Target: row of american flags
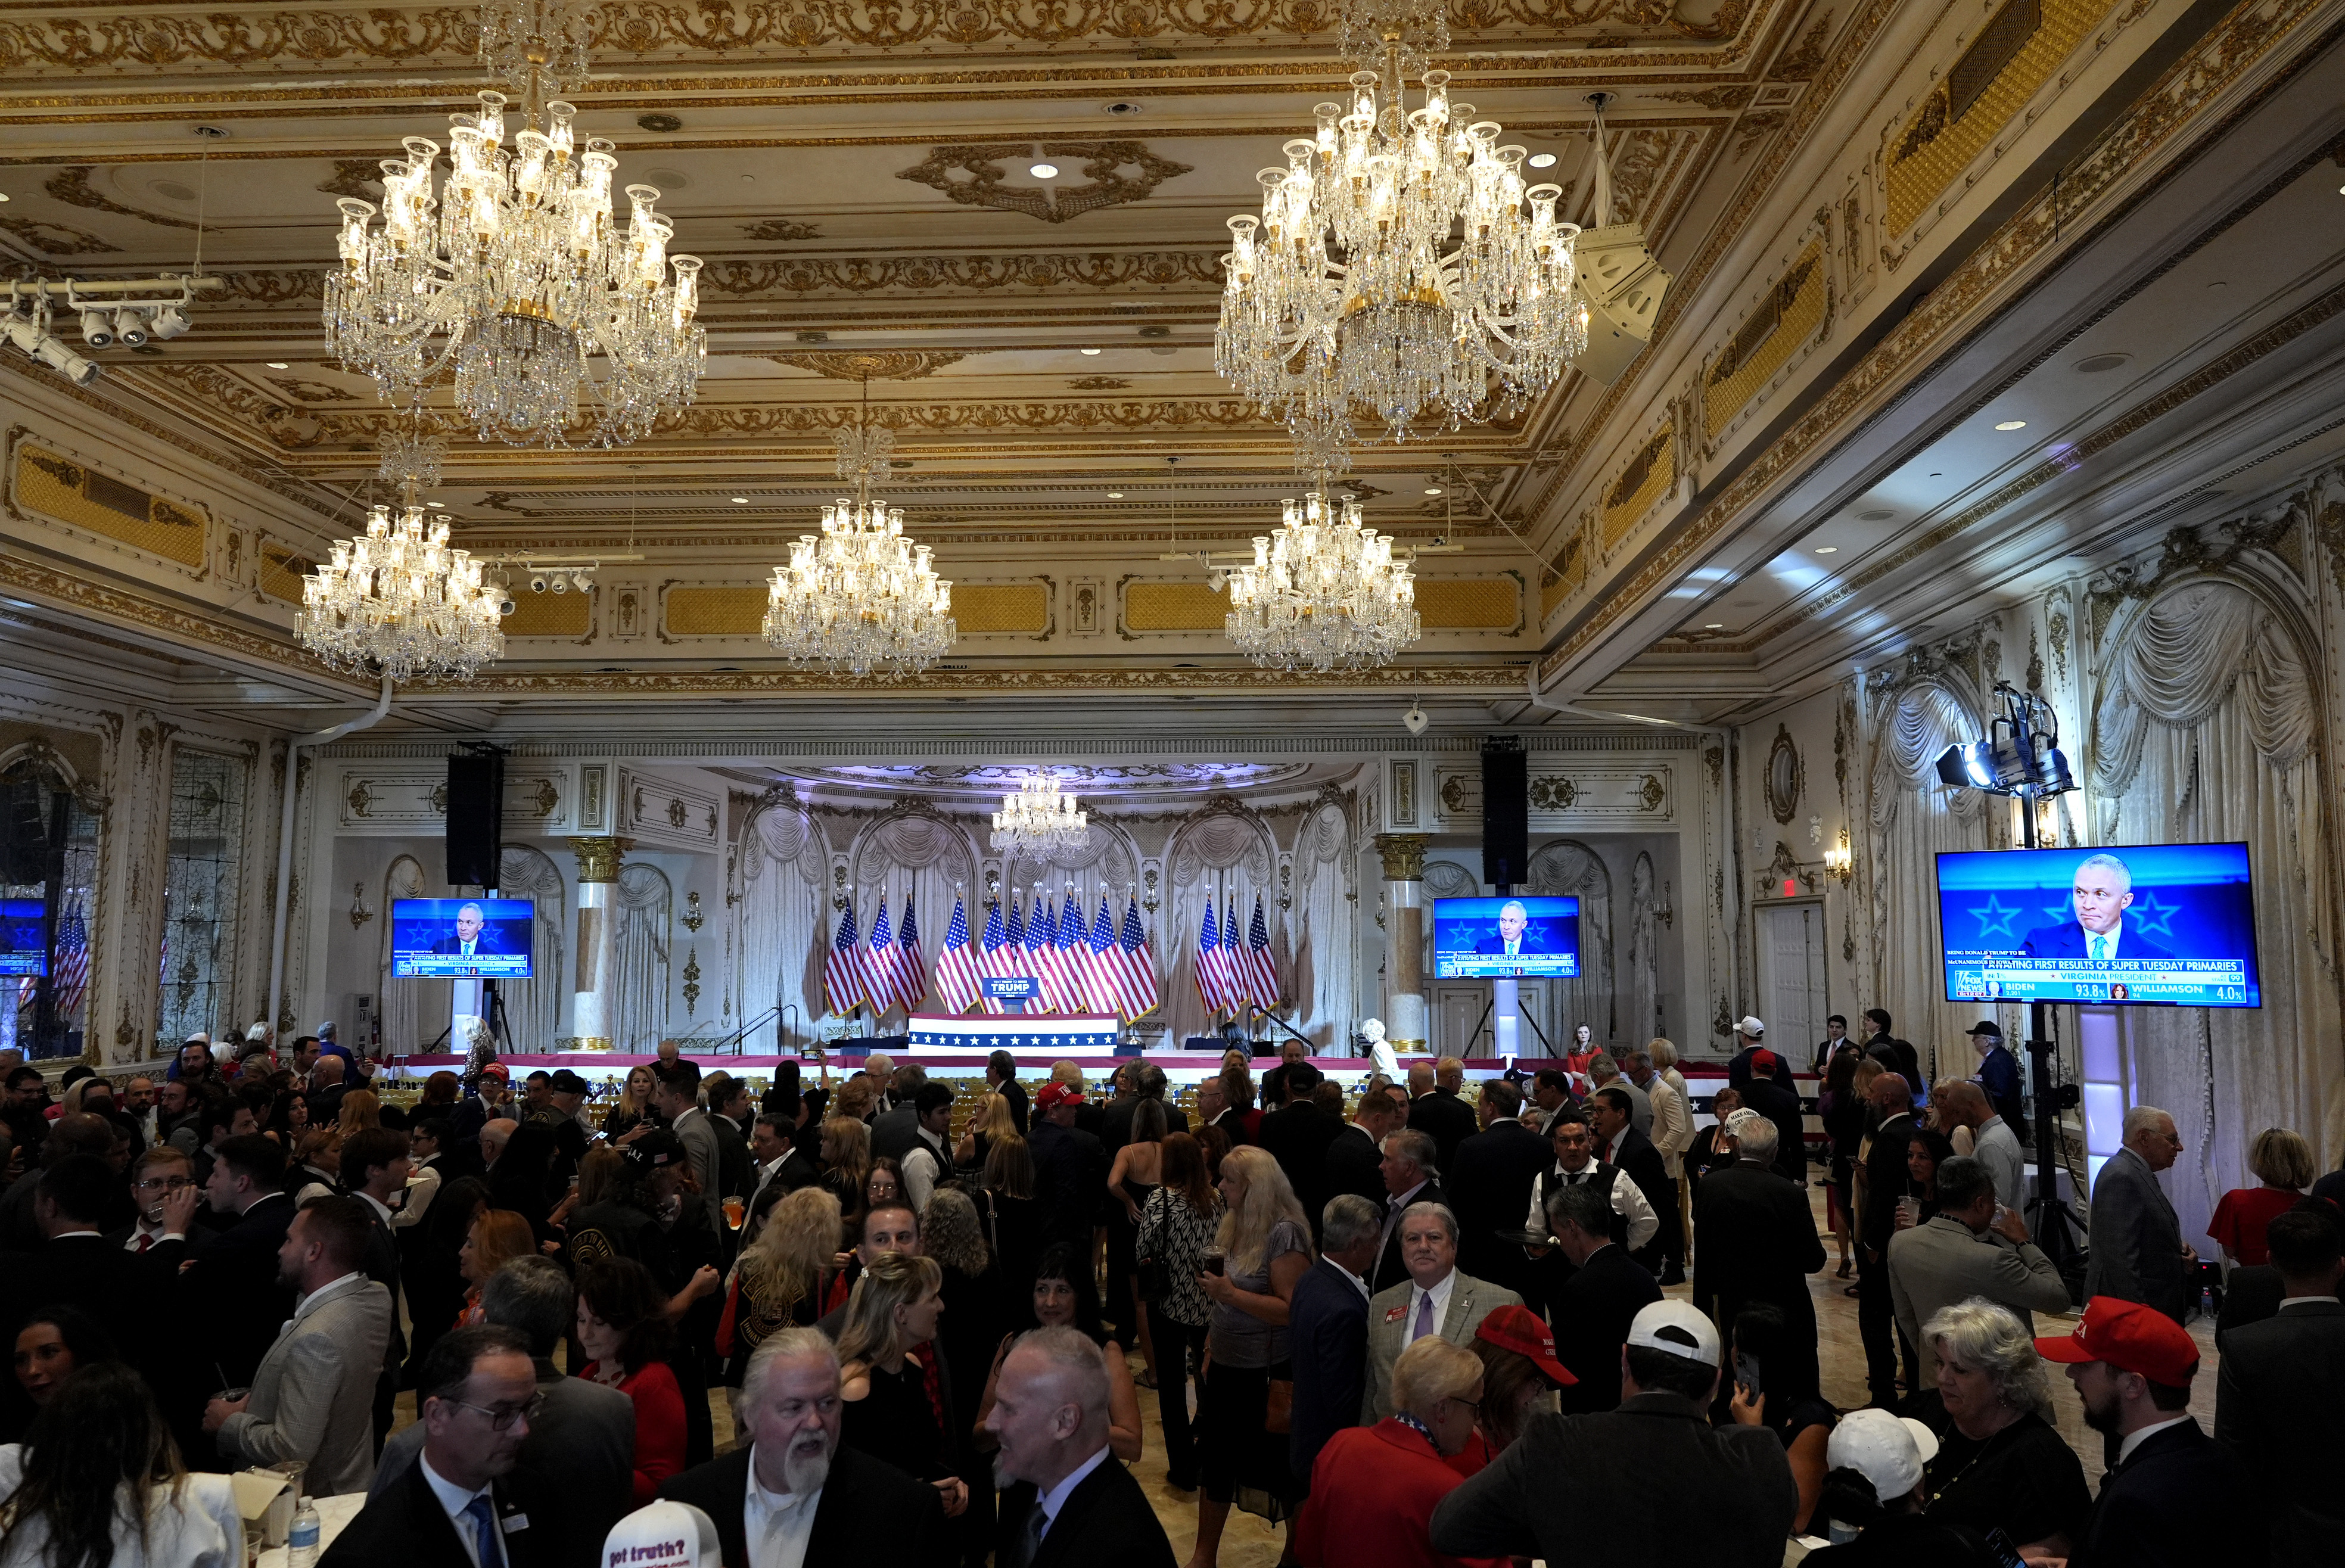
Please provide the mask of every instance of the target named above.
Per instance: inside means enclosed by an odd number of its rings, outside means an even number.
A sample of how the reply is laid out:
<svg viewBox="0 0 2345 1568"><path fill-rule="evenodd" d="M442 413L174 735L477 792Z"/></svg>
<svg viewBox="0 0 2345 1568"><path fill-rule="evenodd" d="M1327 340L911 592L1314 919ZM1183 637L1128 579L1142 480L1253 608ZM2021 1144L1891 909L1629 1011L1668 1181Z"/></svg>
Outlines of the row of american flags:
<svg viewBox="0 0 2345 1568"><path fill-rule="evenodd" d="M964 902L959 897L933 970L924 960L914 907L908 898L900 925L892 926L884 895L866 938L859 932L852 899L845 905L823 962L827 1009L839 1017L867 1008L875 1019L898 1009L909 1015L934 997L939 1011L1004 1013L1005 1004L982 994L985 977L1032 976L1041 994L1024 1006L1027 1012L1113 1015L1129 1024L1160 1005L1155 962L1134 898L1128 897L1120 926L1113 919L1104 893L1087 928L1081 905L1071 893L1055 908L1039 890L1030 909L1022 909L1015 895L990 905L982 936L972 939ZM1194 979L1209 1014L1239 1014L1248 1004L1268 1009L1279 1000L1279 979L1262 898L1257 893L1249 932L1242 942L1234 895L1218 920L1209 895L1199 930Z"/></svg>

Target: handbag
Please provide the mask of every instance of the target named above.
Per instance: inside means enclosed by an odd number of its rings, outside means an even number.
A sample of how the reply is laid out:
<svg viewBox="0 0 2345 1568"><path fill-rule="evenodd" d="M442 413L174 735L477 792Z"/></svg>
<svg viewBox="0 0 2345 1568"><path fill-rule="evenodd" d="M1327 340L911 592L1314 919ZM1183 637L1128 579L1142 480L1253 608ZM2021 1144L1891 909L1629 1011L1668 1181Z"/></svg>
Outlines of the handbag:
<svg viewBox="0 0 2345 1568"><path fill-rule="evenodd" d="M1168 1283L1167 1272L1162 1261L1152 1256L1136 1255L1132 1266L1132 1279L1139 1299L1145 1303L1154 1304L1163 1300ZM1157 1192L1151 1192L1149 1214L1155 1213L1159 1199ZM1144 1229L1149 1215L1144 1214L1142 1224Z"/></svg>
<svg viewBox="0 0 2345 1568"><path fill-rule="evenodd" d="M1265 1431L1274 1434L1291 1434L1294 1390L1294 1380L1273 1377L1267 1383L1264 1425Z"/></svg>

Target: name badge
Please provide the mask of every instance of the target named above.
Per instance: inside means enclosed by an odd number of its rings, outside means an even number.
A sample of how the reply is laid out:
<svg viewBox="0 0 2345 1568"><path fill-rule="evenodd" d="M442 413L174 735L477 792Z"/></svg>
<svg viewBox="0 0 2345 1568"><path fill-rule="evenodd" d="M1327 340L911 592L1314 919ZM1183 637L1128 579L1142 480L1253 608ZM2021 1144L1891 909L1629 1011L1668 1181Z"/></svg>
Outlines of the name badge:
<svg viewBox="0 0 2345 1568"><path fill-rule="evenodd" d="M505 1516L501 1522L502 1531L509 1535L528 1529L529 1522L526 1513L518 1512Z"/></svg>

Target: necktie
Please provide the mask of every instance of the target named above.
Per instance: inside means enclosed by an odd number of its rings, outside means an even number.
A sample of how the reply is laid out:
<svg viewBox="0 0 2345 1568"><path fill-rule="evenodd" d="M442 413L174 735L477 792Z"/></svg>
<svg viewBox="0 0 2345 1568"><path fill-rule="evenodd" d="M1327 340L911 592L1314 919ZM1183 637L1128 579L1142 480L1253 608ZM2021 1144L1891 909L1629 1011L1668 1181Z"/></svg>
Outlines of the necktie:
<svg viewBox="0 0 2345 1568"><path fill-rule="evenodd" d="M154 1239L151 1235L142 1232L137 1239L136 1251L142 1254L150 1249Z"/></svg>
<svg viewBox="0 0 2345 1568"><path fill-rule="evenodd" d="M1436 1330L1433 1319L1433 1302L1429 1293L1422 1294L1412 1336L1412 1340L1434 1334Z"/></svg>
<svg viewBox="0 0 2345 1568"><path fill-rule="evenodd" d="M463 945L462 956L468 957L474 956L473 944L468 942Z"/></svg>
<svg viewBox="0 0 2345 1568"><path fill-rule="evenodd" d="M503 1568L504 1558L502 1553L493 1504L484 1492L472 1500L463 1512L472 1529L480 1568Z"/></svg>
<svg viewBox="0 0 2345 1568"><path fill-rule="evenodd" d="M2097 935L2091 936L2089 945L2090 950L2089 956L2096 960L2106 960L2108 956L2106 944L2108 939L2104 936Z"/></svg>
<svg viewBox="0 0 2345 1568"><path fill-rule="evenodd" d="M1050 1522L1048 1512L1038 1497L1027 1518L1020 1540L1020 1568L1030 1568L1039 1556L1044 1531Z"/></svg>

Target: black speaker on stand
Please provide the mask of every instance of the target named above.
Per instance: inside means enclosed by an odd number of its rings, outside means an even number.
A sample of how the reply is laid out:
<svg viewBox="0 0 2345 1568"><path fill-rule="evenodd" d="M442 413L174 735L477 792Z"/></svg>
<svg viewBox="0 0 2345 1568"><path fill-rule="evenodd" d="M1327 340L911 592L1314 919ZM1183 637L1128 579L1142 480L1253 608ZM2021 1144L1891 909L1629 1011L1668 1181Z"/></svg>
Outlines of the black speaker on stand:
<svg viewBox="0 0 2345 1568"><path fill-rule="evenodd" d="M1486 736L1481 745L1483 880L1503 895L1526 881L1528 855L1528 759L1518 737L1511 735Z"/></svg>
<svg viewBox="0 0 2345 1568"><path fill-rule="evenodd" d="M447 881L452 885L496 889L500 884L504 754L502 749L476 744L471 751L448 757L445 848Z"/></svg>

